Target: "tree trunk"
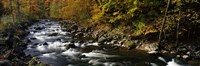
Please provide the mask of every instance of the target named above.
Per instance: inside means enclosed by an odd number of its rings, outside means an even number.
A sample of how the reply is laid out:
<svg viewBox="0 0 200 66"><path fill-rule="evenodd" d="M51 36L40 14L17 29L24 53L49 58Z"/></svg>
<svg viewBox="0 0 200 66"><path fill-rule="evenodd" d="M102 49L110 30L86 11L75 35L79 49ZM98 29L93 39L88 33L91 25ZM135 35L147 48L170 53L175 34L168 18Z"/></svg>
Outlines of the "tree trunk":
<svg viewBox="0 0 200 66"><path fill-rule="evenodd" d="M14 0L10 0L10 9L12 16L13 23L14 21L15 23L13 11L12 1Z"/></svg>
<svg viewBox="0 0 200 66"><path fill-rule="evenodd" d="M17 3L17 20L18 22L22 20L19 18L21 18L20 5L19 0L17 0L16 5Z"/></svg>
<svg viewBox="0 0 200 66"><path fill-rule="evenodd" d="M160 48L161 44L162 37L164 26L166 19L167 14L170 2L170 0L168 0L167 6L164 17L162 23L161 31L160 31L158 43L158 48Z"/></svg>

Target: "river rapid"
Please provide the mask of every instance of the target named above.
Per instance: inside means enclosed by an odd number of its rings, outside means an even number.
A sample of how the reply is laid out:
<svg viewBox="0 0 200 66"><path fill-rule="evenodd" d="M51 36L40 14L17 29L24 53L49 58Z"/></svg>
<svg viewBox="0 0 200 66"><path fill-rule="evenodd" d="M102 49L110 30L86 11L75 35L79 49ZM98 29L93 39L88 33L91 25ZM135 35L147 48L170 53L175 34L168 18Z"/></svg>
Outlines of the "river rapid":
<svg viewBox="0 0 200 66"><path fill-rule="evenodd" d="M73 37L72 33L66 31L66 28L63 28L59 22L47 20L48 19L43 19L29 27L26 31L29 33L25 38L24 40L28 43L27 47L24 51L26 55L30 55L35 57L40 61L45 64L48 64L52 66L190 66L188 65L183 65L183 63L176 62L175 60L170 57L165 57L157 55L149 55L144 51L138 50L134 50L128 51L121 48L121 50L115 50L117 49L103 47L98 43L97 42L85 41L84 42L77 38Z"/></svg>

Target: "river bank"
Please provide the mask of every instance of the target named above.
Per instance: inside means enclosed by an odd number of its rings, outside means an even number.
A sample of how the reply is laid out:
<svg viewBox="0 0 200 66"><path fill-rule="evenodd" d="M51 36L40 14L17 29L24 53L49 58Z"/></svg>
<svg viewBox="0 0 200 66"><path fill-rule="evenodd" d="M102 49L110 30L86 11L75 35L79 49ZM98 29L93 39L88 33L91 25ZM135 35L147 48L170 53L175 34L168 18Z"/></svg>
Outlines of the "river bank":
<svg viewBox="0 0 200 66"><path fill-rule="evenodd" d="M157 33L156 34L152 34L148 36L132 36L128 35L128 34L123 36L119 34L120 35L115 35L109 34L113 32L105 31L101 31L101 29L96 29L96 26L84 27L73 21L68 20L64 20L59 22L65 27L67 27L67 31L68 31L74 34L74 36L79 37L85 38L84 37L90 38L90 41L93 42L95 41L103 45L107 45L111 46L107 48L113 48L117 50L120 50L117 48L122 47L127 49L125 50L134 50L134 49L147 51L147 54L156 54L154 55L161 54L169 54L173 57L194 65L199 65L200 63L198 63L200 60L199 61L200 55L200 51L199 47L200 47L197 43L195 45L195 42L189 43L184 42L186 41L179 41L179 46L175 47L174 41L169 41L172 39L164 41L163 42L162 49L158 50L157 39L155 39Z"/></svg>
<svg viewBox="0 0 200 66"><path fill-rule="evenodd" d="M28 22L20 22L17 24L13 24L12 26L2 29L1 33L0 34L1 39L0 44L0 66L21 66L28 65L30 60L32 59L32 56L25 56L24 52L21 50L24 50L25 49L27 44L25 43L27 42L23 41L24 37L29 34L25 31L28 27L28 26L32 25L34 21L35 22L37 22L37 20L33 20L33 22L32 21Z"/></svg>

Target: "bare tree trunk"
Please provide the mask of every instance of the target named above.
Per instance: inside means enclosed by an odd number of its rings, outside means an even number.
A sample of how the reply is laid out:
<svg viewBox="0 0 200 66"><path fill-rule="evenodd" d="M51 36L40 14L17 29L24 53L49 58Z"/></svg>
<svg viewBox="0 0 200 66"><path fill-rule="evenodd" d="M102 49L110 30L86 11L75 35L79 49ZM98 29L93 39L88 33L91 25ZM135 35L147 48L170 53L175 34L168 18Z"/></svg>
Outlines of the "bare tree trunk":
<svg viewBox="0 0 200 66"><path fill-rule="evenodd" d="M20 5L19 0L17 0L16 4L17 2L17 20L18 22L22 20L19 18L21 18Z"/></svg>
<svg viewBox="0 0 200 66"><path fill-rule="evenodd" d="M14 0L10 0L10 10L12 14L12 18L13 22L15 22L14 17L13 10L12 1Z"/></svg>
<svg viewBox="0 0 200 66"><path fill-rule="evenodd" d="M170 0L168 0L167 6L164 17L162 23L161 31L160 31L158 43L158 48L159 48L161 43L162 37L164 26L166 19L166 17L168 10L170 2Z"/></svg>
<svg viewBox="0 0 200 66"><path fill-rule="evenodd" d="M179 10L179 17L178 21L176 25L176 48L178 46L179 38L179 28L180 20L181 12Z"/></svg>
<svg viewBox="0 0 200 66"><path fill-rule="evenodd" d="M32 8L31 0L29 0L29 13L31 17L32 15L32 10L31 12Z"/></svg>

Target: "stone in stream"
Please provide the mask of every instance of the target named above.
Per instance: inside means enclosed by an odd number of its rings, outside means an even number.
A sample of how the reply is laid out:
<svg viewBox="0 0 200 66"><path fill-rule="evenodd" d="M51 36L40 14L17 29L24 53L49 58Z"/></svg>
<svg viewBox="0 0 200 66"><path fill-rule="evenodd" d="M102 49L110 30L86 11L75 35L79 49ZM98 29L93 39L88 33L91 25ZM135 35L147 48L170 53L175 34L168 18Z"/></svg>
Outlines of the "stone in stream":
<svg viewBox="0 0 200 66"><path fill-rule="evenodd" d="M57 33L53 33L48 36L57 36L59 34Z"/></svg>
<svg viewBox="0 0 200 66"><path fill-rule="evenodd" d="M42 45L48 45L48 43L46 42Z"/></svg>
<svg viewBox="0 0 200 66"><path fill-rule="evenodd" d="M65 30L68 32L69 32L73 31L70 29Z"/></svg>
<svg viewBox="0 0 200 66"><path fill-rule="evenodd" d="M68 44L64 46L68 49L71 48L76 48L75 44Z"/></svg>
<svg viewBox="0 0 200 66"><path fill-rule="evenodd" d="M35 31L37 30L33 31L35 33L38 31Z"/></svg>
<svg viewBox="0 0 200 66"><path fill-rule="evenodd" d="M189 55L183 55L182 58L184 59L188 59L189 57Z"/></svg>
<svg viewBox="0 0 200 66"><path fill-rule="evenodd" d="M89 40L88 43L93 43L94 41L93 40Z"/></svg>
<svg viewBox="0 0 200 66"><path fill-rule="evenodd" d="M35 43L32 45L36 45L35 46L39 44L40 43Z"/></svg>
<svg viewBox="0 0 200 66"><path fill-rule="evenodd" d="M178 53L184 53L184 54L189 50L185 47L181 47L179 48L178 49Z"/></svg>
<svg viewBox="0 0 200 66"><path fill-rule="evenodd" d="M98 43L102 43L106 41L106 38L105 37L101 37L98 39Z"/></svg>
<svg viewBox="0 0 200 66"><path fill-rule="evenodd" d="M78 30L78 26L77 25L73 25L72 24L71 29Z"/></svg>
<svg viewBox="0 0 200 66"><path fill-rule="evenodd" d="M43 27L36 27L33 29L37 30L41 30L45 28Z"/></svg>
<svg viewBox="0 0 200 66"><path fill-rule="evenodd" d="M29 39L33 40L36 40L38 38L33 37Z"/></svg>
<svg viewBox="0 0 200 66"><path fill-rule="evenodd" d="M113 40L112 39L111 44L116 44L117 42L117 40Z"/></svg>

